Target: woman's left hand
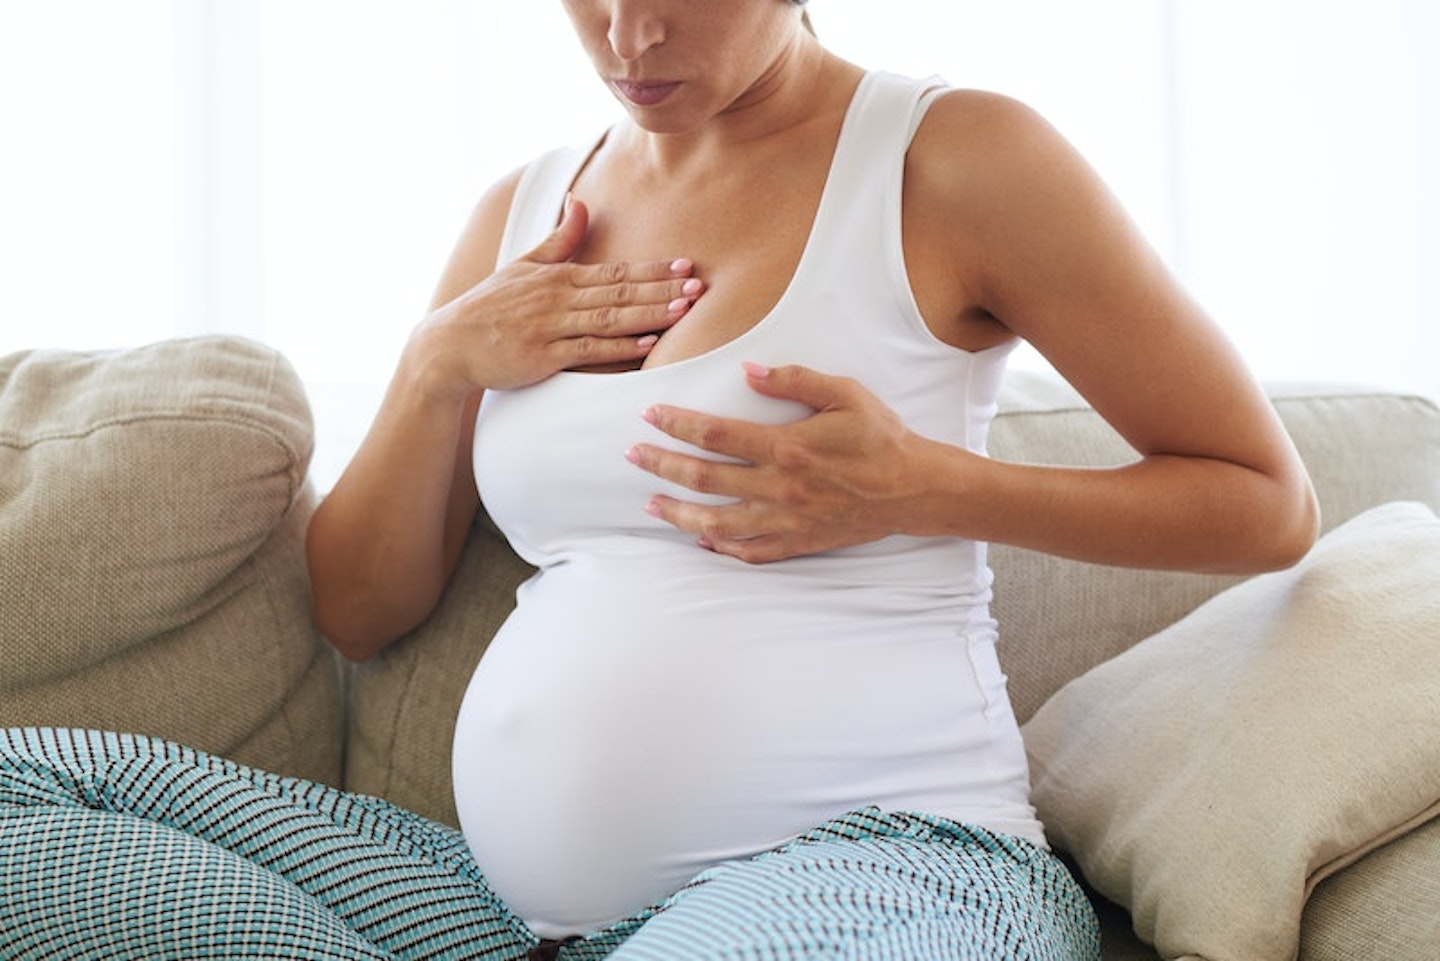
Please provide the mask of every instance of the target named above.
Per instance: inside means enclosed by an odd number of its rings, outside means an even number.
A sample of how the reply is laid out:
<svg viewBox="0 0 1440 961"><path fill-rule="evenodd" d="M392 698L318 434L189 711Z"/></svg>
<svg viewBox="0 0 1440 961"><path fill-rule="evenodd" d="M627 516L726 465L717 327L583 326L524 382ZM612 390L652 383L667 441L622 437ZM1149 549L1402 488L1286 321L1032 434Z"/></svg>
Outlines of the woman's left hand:
<svg viewBox="0 0 1440 961"><path fill-rule="evenodd" d="M752 389L768 396L796 401L815 410L812 415L786 425L763 425L662 405L646 409L644 418L664 433L712 453L740 461L735 463L689 455L649 444L639 444L627 451L626 457L645 470L694 491L734 499L731 503L711 507L658 494L644 507L649 513L696 537L702 547L752 563L764 563L872 541L899 531L906 498L916 493L915 457L923 441L874 395L852 379L825 375L801 366L768 368L746 363L745 376Z"/></svg>

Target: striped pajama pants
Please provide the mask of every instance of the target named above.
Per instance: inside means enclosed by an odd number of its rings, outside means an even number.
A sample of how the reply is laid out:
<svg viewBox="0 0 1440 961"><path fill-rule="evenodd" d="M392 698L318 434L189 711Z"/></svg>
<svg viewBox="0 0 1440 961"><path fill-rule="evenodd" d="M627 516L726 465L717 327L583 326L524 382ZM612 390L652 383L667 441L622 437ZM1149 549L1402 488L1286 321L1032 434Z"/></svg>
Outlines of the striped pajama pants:
<svg viewBox="0 0 1440 961"><path fill-rule="evenodd" d="M536 937L488 888L459 832L374 798L266 773L158 739L91 731L35 728L0 730L0 956L10 961L105 958L111 961L228 958L329 959L523 959L539 945ZM1019 959L1083 961L1099 958L1098 935L1090 906L1061 862L1028 843L936 818L866 809L838 818L769 853L711 868L661 904L559 948L558 961L683 961L687 959Z"/></svg>

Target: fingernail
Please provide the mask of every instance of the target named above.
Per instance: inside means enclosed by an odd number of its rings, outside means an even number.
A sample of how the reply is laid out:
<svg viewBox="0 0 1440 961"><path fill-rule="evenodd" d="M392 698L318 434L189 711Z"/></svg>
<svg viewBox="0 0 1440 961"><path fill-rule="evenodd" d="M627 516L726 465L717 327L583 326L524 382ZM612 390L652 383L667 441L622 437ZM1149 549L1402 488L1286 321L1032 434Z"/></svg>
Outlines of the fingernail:
<svg viewBox="0 0 1440 961"><path fill-rule="evenodd" d="M714 551L714 543L708 538L702 537L696 540L696 544L701 548L708 551Z"/></svg>
<svg viewBox="0 0 1440 961"><path fill-rule="evenodd" d="M769 376L773 368L753 362L746 361L741 364L746 374L757 379L763 379Z"/></svg>
<svg viewBox="0 0 1440 961"><path fill-rule="evenodd" d="M661 516L661 511L659 505L654 501L652 500L647 502L644 508L645 512L651 516L657 518Z"/></svg>
<svg viewBox="0 0 1440 961"><path fill-rule="evenodd" d="M691 278L686 281L682 286L681 290L684 295L691 297L697 296L703 289L703 283L699 279Z"/></svg>
<svg viewBox="0 0 1440 961"><path fill-rule="evenodd" d="M658 341L658 335L652 334L648 334L637 339L636 346L640 349L647 350L655 345Z"/></svg>
<svg viewBox="0 0 1440 961"><path fill-rule="evenodd" d="M626 450L624 454L625 459L631 463L637 465L641 463L640 453L637 447L632 447Z"/></svg>
<svg viewBox="0 0 1440 961"><path fill-rule="evenodd" d="M669 313L678 313L688 308L691 302L688 298L682 297L672 301L666 306Z"/></svg>
<svg viewBox="0 0 1440 961"><path fill-rule="evenodd" d="M688 274L693 268L693 262L688 259L680 258L671 262L670 269L673 274L680 275Z"/></svg>
<svg viewBox="0 0 1440 961"><path fill-rule="evenodd" d="M658 424L658 417L654 408L647 408L641 413L642 420L653 426Z"/></svg>

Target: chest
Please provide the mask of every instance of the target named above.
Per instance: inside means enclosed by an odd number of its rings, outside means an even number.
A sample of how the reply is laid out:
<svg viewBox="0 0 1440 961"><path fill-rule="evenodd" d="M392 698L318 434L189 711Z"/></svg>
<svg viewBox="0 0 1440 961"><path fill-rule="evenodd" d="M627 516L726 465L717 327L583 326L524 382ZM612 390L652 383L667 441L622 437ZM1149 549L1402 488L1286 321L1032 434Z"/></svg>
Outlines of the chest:
<svg viewBox="0 0 1440 961"><path fill-rule="evenodd" d="M743 335L769 314L786 292L805 251L823 194L828 155L799 163L779 164L760 160L710 171L699 181L667 183L629 178L611 164L594 163L575 181L575 195L591 209L591 229L575 259L588 262L689 258L706 286L705 293L680 322L668 330L646 360L645 367L655 367L701 355Z"/></svg>

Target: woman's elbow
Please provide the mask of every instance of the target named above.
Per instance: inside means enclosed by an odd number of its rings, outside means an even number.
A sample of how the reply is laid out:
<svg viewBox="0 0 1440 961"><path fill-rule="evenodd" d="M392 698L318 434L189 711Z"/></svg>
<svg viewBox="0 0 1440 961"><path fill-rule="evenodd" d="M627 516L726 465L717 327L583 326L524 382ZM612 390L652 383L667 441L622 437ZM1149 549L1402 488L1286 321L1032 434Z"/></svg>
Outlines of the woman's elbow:
<svg viewBox="0 0 1440 961"><path fill-rule="evenodd" d="M347 617L342 614L326 612L322 605L317 604L312 613L312 622L317 632L348 661L359 663L370 660L388 645L388 639L377 636L354 617Z"/></svg>
<svg viewBox="0 0 1440 961"><path fill-rule="evenodd" d="M398 597L377 587L375 577L360 577L353 571L340 571L319 563L313 553L309 567L311 590L311 619L315 630L349 661L366 662L423 621L433 603L429 598Z"/></svg>
<svg viewBox="0 0 1440 961"><path fill-rule="evenodd" d="M1262 533L1262 539L1256 546L1256 572L1285 569L1294 566L1306 556L1319 536L1321 525L1321 514L1316 494L1308 475L1301 468L1291 476L1275 480L1275 492L1268 501L1256 530Z"/></svg>

